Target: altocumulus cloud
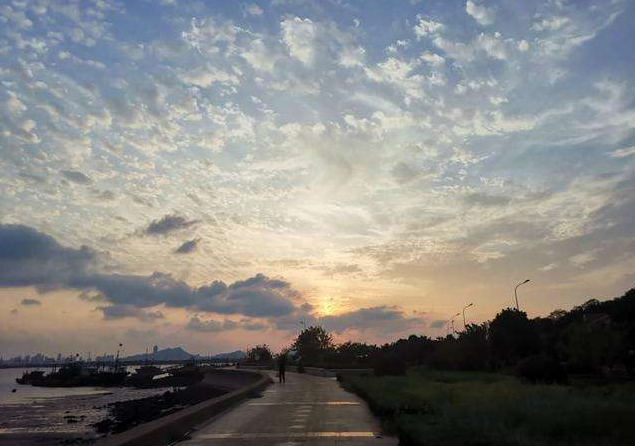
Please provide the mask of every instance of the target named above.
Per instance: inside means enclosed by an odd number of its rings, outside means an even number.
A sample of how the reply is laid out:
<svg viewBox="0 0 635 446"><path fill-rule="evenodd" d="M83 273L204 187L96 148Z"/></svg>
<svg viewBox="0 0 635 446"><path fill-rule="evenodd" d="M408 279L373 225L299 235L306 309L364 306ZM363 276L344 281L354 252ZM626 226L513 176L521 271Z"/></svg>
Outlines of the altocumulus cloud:
<svg viewBox="0 0 635 446"><path fill-rule="evenodd" d="M85 246L78 249L64 247L51 237L26 226L18 225L0 225L0 287L35 286L42 291L63 287L82 290L95 290L114 307L102 307L105 318L126 317L138 317L147 319L147 315L139 313L134 314L132 308L147 308L162 304L168 307L188 308L194 310L224 314L240 314L252 317L279 317L292 314L297 310L294 302L302 296L287 282L279 279L272 279L262 274L227 285L222 281L213 281L208 285L194 288L168 274L156 272L150 275L106 274L100 272L97 252Z"/></svg>

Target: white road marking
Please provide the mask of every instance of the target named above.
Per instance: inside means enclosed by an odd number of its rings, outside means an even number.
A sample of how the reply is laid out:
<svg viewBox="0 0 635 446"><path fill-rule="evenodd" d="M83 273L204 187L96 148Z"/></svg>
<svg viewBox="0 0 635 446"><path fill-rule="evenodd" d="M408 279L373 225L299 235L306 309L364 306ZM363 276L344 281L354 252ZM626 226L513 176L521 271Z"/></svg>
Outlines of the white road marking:
<svg viewBox="0 0 635 446"><path fill-rule="evenodd" d="M287 405L293 405L302 406L306 407L323 405L344 406L348 405L355 406L361 405L359 402L345 401L336 401L316 402L312 402L308 403L304 402L286 402L254 402L247 404L250 406L264 406Z"/></svg>
<svg viewBox="0 0 635 446"><path fill-rule="evenodd" d="M379 434L369 431L343 431L339 432L333 431L324 431L322 432L290 432L268 433L219 433L201 434L196 436L196 439L254 439L277 438L297 438L301 439L312 438L368 438L375 437Z"/></svg>

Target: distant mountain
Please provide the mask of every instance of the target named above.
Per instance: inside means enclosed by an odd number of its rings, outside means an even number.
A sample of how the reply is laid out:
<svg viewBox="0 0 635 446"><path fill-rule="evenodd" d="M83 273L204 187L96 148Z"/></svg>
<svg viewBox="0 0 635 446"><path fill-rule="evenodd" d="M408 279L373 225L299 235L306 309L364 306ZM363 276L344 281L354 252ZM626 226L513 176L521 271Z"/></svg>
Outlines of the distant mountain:
<svg viewBox="0 0 635 446"><path fill-rule="evenodd" d="M222 353L212 356L211 359L217 359L234 361L239 360L246 358L246 354L244 352L240 351L233 351L235 352L223 353Z"/></svg>
<svg viewBox="0 0 635 446"><path fill-rule="evenodd" d="M123 358L124 361L143 361L147 359L150 361L154 360L159 361L168 361L187 360L193 358L200 359L204 358L198 354L192 354L179 347L161 349L154 353L149 353L146 355L145 353L133 355ZM234 351L230 352L217 354L210 357L204 357L205 359L226 360L231 362L243 359L247 356L243 351Z"/></svg>
<svg viewBox="0 0 635 446"><path fill-rule="evenodd" d="M193 357L198 359L199 355L189 353L180 347L175 347L173 348L168 348L159 350L155 353L141 354L133 355L123 358L123 360L128 361L142 361L146 359L151 360L162 361L187 360Z"/></svg>

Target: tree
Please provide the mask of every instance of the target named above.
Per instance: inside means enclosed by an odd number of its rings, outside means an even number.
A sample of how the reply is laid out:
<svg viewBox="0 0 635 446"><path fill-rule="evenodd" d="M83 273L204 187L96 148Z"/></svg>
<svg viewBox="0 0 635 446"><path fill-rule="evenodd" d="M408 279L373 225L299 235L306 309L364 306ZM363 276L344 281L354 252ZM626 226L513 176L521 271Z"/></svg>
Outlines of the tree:
<svg viewBox="0 0 635 446"><path fill-rule="evenodd" d="M335 349L332 354L327 357L327 362L333 362L339 364L357 365L368 364L371 360L374 353L377 349L376 345L371 345L348 341L348 342L338 345Z"/></svg>
<svg viewBox="0 0 635 446"><path fill-rule="evenodd" d="M422 336L411 335L406 339L400 339L391 345L391 347L399 357L403 358L408 365L421 365L431 353L434 348L434 343L429 338Z"/></svg>
<svg viewBox="0 0 635 446"><path fill-rule="evenodd" d="M527 317L527 313L514 309L508 308L501 311L490 324L489 331L489 342L492 353L500 361L507 364L513 364L519 360L539 351L540 347L539 338L533 326Z"/></svg>
<svg viewBox="0 0 635 446"><path fill-rule="evenodd" d="M332 337L322 326L312 326L305 329L299 334L294 343L294 345L302 361L305 365L310 364L315 364L321 361L327 353L333 350L334 346Z"/></svg>
<svg viewBox="0 0 635 446"><path fill-rule="evenodd" d="M572 324L567 328L565 336L565 353L568 360L568 364L570 368L576 371L593 372L597 373L601 371L602 366L612 366L617 360L622 350L623 345L624 334L616 329L609 325L597 324L592 324L581 322Z"/></svg>
<svg viewBox="0 0 635 446"><path fill-rule="evenodd" d="M481 325L473 324L467 325L466 330L460 333L457 341L458 347L457 367L462 370L482 370L486 368L489 361L489 352L487 336L488 334L488 325L485 323Z"/></svg>
<svg viewBox="0 0 635 446"><path fill-rule="evenodd" d="M267 363L271 361L273 357L270 347L266 343L261 345L257 345L247 350L247 357L250 362Z"/></svg>

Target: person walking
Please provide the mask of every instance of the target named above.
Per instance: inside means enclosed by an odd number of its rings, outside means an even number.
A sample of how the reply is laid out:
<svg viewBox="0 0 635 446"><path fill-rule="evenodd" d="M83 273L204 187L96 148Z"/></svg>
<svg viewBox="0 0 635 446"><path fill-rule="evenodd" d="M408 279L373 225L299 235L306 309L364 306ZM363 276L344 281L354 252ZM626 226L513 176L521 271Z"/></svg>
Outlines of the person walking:
<svg viewBox="0 0 635 446"><path fill-rule="evenodd" d="M281 353L278 358L278 371L279 383L285 383L286 377L285 378L286 365L287 357L286 353Z"/></svg>

